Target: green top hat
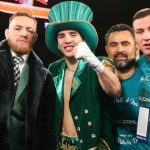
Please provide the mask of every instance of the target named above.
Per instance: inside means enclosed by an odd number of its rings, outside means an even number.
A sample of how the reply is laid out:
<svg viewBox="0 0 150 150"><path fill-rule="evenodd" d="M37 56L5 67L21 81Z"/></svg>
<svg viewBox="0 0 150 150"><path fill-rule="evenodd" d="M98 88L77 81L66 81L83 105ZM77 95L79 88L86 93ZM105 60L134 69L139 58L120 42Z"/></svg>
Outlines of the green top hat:
<svg viewBox="0 0 150 150"><path fill-rule="evenodd" d="M63 56L61 52L58 48L57 37L58 32L62 31L63 30L75 30L79 32L82 36L92 51L94 51L97 46L98 42L98 35L96 30L92 24L90 22L92 21L93 17L93 13L91 9L86 5L83 3L76 1L64 1L66 2L62 2L55 5L50 9L48 16L48 18L50 22L47 26L45 36L46 34L46 44L50 51L60 56Z"/></svg>

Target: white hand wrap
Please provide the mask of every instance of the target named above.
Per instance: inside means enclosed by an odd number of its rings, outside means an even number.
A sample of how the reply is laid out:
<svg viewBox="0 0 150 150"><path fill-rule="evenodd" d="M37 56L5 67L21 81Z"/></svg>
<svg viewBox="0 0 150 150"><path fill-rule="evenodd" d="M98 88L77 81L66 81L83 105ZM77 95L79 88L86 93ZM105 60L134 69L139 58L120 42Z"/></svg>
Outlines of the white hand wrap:
<svg viewBox="0 0 150 150"><path fill-rule="evenodd" d="M92 52L88 46L85 42L80 42L77 47L75 58L78 59L82 59L88 64L98 73L102 73L104 70L104 66L99 60Z"/></svg>

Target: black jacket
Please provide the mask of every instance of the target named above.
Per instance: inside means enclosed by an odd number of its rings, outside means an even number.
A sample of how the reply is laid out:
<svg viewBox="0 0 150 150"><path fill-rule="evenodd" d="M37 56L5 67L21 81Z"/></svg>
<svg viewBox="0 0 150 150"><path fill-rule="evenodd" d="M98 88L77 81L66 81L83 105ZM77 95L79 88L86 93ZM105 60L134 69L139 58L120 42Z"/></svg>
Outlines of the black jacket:
<svg viewBox="0 0 150 150"><path fill-rule="evenodd" d="M54 123L55 101L55 87L50 73L44 68L42 63L33 51L29 55L28 61L29 67L29 72L28 93L27 106L27 110L25 118L25 150L52 150L56 149L56 142L54 132ZM11 112L11 108L13 104L15 93L14 87L13 82L14 84L14 78L12 58L10 50L6 40L5 40L0 43L0 150L10 149L5 147L4 141L7 134L7 120Z"/></svg>

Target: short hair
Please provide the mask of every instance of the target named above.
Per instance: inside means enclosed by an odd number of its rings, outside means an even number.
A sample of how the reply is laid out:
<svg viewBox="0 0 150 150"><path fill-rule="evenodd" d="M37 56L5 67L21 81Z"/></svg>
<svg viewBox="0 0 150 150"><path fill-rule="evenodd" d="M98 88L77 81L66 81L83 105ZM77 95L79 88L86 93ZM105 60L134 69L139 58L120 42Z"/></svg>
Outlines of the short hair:
<svg viewBox="0 0 150 150"><path fill-rule="evenodd" d="M135 13L135 14L132 19L132 23L133 22L138 19L143 18L149 15L150 15L150 8L146 8L142 9Z"/></svg>
<svg viewBox="0 0 150 150"><path fill-rule="evenodd" d="M16 17L21 16L23 16L33 19L36 24L37 24L37 20L30 14L26 12L18 12L12 15L11 16L9 19L9 24L10 24L12 20Z"/></svg>
<svg viewBox="0 0 150 150"><path fill-rule="evenodd" d="M109 37L111 33L116 32L125 31L129 31L130 32L132 37L135 39L134 31L132 27L126 24L120 23L121 24L117 24L110 27L110 28L105 35L105 42L107 46L108 41L108 37Z"/></svg>

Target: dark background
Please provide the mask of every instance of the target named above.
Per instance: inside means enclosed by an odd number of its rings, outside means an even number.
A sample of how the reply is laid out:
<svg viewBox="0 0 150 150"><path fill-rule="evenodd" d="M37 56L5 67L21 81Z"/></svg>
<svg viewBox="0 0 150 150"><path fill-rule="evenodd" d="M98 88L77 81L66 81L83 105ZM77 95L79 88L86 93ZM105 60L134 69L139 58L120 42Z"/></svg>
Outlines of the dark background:
<svg viewBox="0 0 150 150"><path fill-rule="evenodd" d="M94 15L94 18L92 23L95 27L97 30L99 37L99 43L98 47L94 53L98 56L102 55L106 56L106 53L104 47L105 46L104 39L105 34L108 29L113 25L119 23L125 23L129 25L131 25L132 21L132 17L136 11L143 8L150 7L150 0L84 0L80 1L83 2L90 6L93 11ZM50 63L58 59L59 59L59 57L50 52L47 48L45 44L45 32L44 23L48 21L43 19L38 19L38 31L37 31L39 35L38 39L34 47L34 49L37 54L42 60L44 64L45 67L47 67L49 63ZM5 28L7 28L8 24L8 20L11 14L0 12L0 41L5 38L4 35ZM43 4L36 2L35 1L34 6L49 8L55 4L62 1L58 0L49 0L47 7ZM15 0L14 0L4 0L2 1L15 2Z"/></svg>

